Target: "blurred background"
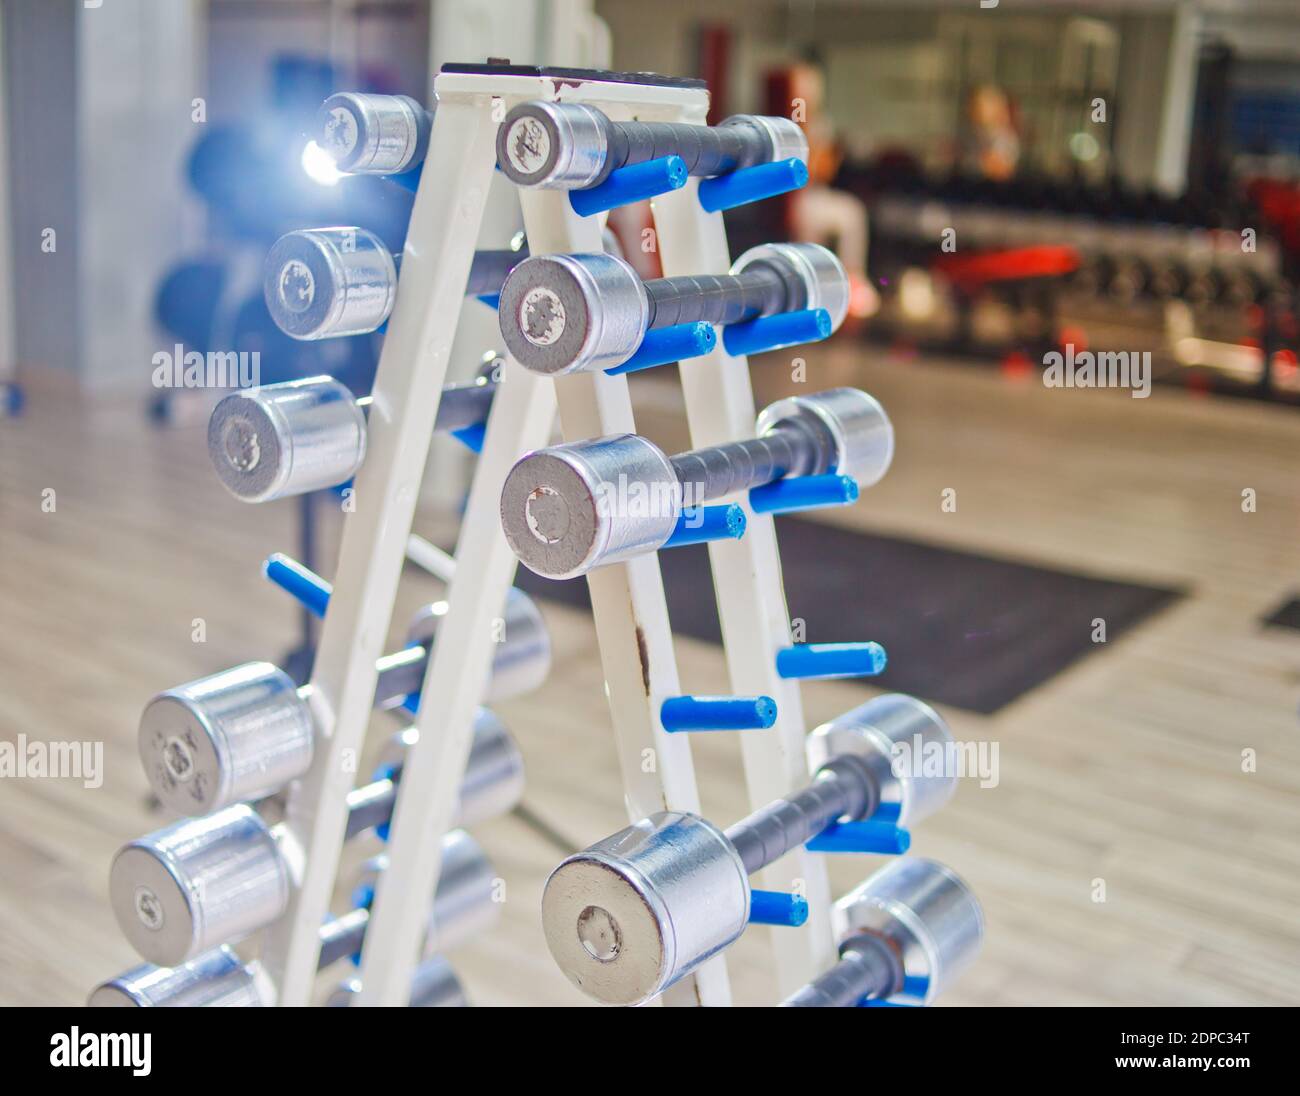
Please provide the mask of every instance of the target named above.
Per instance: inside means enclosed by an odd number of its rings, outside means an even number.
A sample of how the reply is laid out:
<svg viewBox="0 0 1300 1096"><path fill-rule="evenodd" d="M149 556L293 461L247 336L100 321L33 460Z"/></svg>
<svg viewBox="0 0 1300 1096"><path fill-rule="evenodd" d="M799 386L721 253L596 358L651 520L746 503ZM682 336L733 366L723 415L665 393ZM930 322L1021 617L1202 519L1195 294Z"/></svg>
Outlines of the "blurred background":
<svg viewBox="0 0 1300 1096"><path fill-rule="evenodd" d="M367 392L383 336L295 343L274 326L261 299L262 258L291 228L356 223L400 251L413 194L379 177L340 178L309 143L316 106L334 89L407 94L427 103L440 64L495 59L703 77L716 121L739 112L793 115L810 138L809 188L726 214L733 255L768 239L805 239L834 247L854 281L850 321L804 357L817 388L853 383L881 398L900 436L894 470L855 508L779 524L790 609L816 640L878 638L892 657L881 684L936 701L961 737L1000 746L999 785L969 783L915 844L966 875L987 907L989 944L949 1001L968 1004L1300 1004L1297 687L1300 683L1300 20L1293 0L481 0L2 0L0 25L0 735L104 741L105 784L0 778L0 1004L69 1003L134 960L107 908L107 863L122 842L164 824L134 757L138 712L154 692L252 658L309 668L313 626L259 578L262 558L283 549L329 576L342 518L333 495L247 508L223 493L205 457L206 417L222 392L159 384L158 364L189 351L258 353L261 383L329 373ZM525 813L487 826L483 842L513 889L502 930L457 960L472 998L482 1003L583 1003L550 963L536 922L539 887L560 856L623 825L621 795L583 586L524 578L554 630L556 674L539 696L501 706L531 766ZM724 672L704 557L688 548L663 558L686 686L719 693ZM1150 354L1152 392L1061 390L1040 383L1051 354L1087 350ZM435 438L416 528L450 549L473 460L452 441ZM635 377L638 423L671 452L687 447L680 398L671 368ZM707 808L722 822L744 811L733 744L708 741L697 752ZM493 310L467 301L450 379L471 378L500 343ZM761 929L734 952L738 1000L773 999ZM498 179L480 247L504 247L522 227L511 189ZM810 724L862 701L874 685L831 683L807 691ZM647 278L659 270L637 243L650 211L631 206L609 224ZM760 405L794 389L789 356L754 361ZM410 573L393 624L441 591L431 577ZM864 875L862 862L835 858L840 890Z"/></svg>

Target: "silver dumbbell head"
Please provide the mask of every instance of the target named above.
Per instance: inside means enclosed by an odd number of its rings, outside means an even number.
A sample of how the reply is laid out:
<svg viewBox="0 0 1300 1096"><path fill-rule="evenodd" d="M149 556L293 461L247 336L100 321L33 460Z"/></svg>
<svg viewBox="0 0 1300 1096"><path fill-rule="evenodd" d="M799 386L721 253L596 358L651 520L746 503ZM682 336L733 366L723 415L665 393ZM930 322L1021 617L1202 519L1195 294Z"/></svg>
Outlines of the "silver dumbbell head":
<svg viewBox="0 0 1300 1096"><path fill-rule="evenodd" d="M474 734L455 816L456 825L470 827L509 813L521 802L525 786L525 769L523 756L508 729L489 709L479 708L475 712Z"/></svg>
<svg viewBox="0 0 1300 1096"><path fill-rule="evenodd" d="M884 938L903 962L904 984L902 991L888 999L895 1003L926 1005L946 989L979 952L985 930L981 906L965 882L948 867L930 860L907 857L898 859L876 873L836 904L834 921L841 943L863 932Z"/></svg>
<svg viewBox="0 0 1300 1096"><path fill-rule="evenodd" d="M253 662L191 682L156 696L143 710L137 741L144 771L153 790L168 808L183 815L205 814L241 801L262 798L308 770L313 752L314 729L310 711L289 675L267 662Z"/></svg>
<svg viewBox="0 0 1300 1096"><path fill-rule="evenodd" d="M606 1004L634 1005L652 998L738 938L748 921L750 892L745 867L729 841L717 827L693 814L661 813L617 833L564 861L549 877L543 897L543 926L548 946L559 967L582 992Z"/></svg>
<svg viewBox="0 0 1300 1096"><path fill-rule="evenodd" d="M96 987L86 1002L91 1007L263 1007L270 999L265 979L256 965L245 965L229 947L221 946L177 967L162 967L152 964L138 966Z"/></svg>
<svg viewBox="0 0 1300 1096"><path fill-rule="evenodd" d="M422 160L426 151L430 132L428 115L418 103L406 96L353 93L336 93L324 101L317 115L317 144L333 158L340 171L361 174L394 174L403 172Z"/></svg>
<svg viewBox="0 0 1300 1096"><path fill-rule="evenodd" d="M500 917L501 905L495 899L496 873L490 861L477 841L464 830L453 830L442 838L442 863L433 902L429 914L425 945L426 954L451 951L494 926ZM388 855L381 853L366 860L359 869L356 882L359 886L377 888L380 876L388 869Z"/></svg>
<svg viewBox="0 0 1300 1096"><path fill-rule="evenodd" d="M735 115L722 121L718 127L743 126L759 129L770 147L770 160L774 162L797 159L807 162L809 153L806 135L800 126L789 118L779 116Z"/></svg>
<svg viewBox="0 0 1300 1096"><path fill-rule="evenodd" d="M186 819L128 844L115 856L110 873L110 901L123 934L142 957L161 966L173 966L271 923L283 912L289 896L289 877L275 839L264 821L250 807L240 804L207 818Z"/></svg>
<svg viewBox="0 0 1300 1096"><path fill-rule="evenodd" d="M213 411L208 428L208 452L219 479L234 496L248 502L262 502L328 488L346 482L359 470L366 454L366 419L350 389L333 378L322 376L241 390L222 399Z"/></svg>
<svg viewBox="0 0 1300 1096"><path fill-rule="evenodd" d="M880 791L881 803L899 805L899 825L911 825L934 813L950 799L956 788L956 774L950 771L952 734L944 720L928 704L906 694L887 694L874 698L814 730L808 737L807 752L811 767L815 770L834 757L850 753L865 758ZM945 760L939 775L933 775L932 753L939 750Z"/></svg>
<svg viewBox="0 0 1300 1096"><path fill-rule="evenodd" d="M469 1003L462 986L450 964L442 957L434 957L421 963L413 972L409 1007L468 1007ZM341 983L329 996L325 1002L326 1007L348 1007L361 991L361 982L359 978L351 978Z"/></svg>
<svg viewBox="0 0 1300 1096"><path fill-rule="evenodd" d="M545 622L535 602L520 589L512 587L508 593L502 620L504 633L495 650L486 697L489 701L502 700L532 692L543 684L549 675L551 664L551 644ZM407 637L409 643L431 643L448 608L444 601L421 606L412 620Z"/></svg>
<svg viewBox="0 0 1300 1096"><path fill-rule="evenodd" d="M491 862L478 842L464 830L453 830L443 838L441 867L426 942L426 953L451 951L494 927L500 917L502 904L495 900L497 874Z"/></svg>
<svg viewBox="0 0 1300 1096"><path fill-rule="evenodd" d="M809 395L789 397L775 402L759 413L756 426L757 433L761 435L782 422L807 416L816 419L834 439L836 457L834 471L852 478L863 488L872 486L883 477L891 465L894 449L894 434L892 424L882 406L871 396L857 388L843 387Z"/></svg>
<svg viewBox="0 0 1300 1096"><path fill-rule="evenodd" d="M632 357L646 333L650 302L642 281L629 263L605 254L552 255L533 256L514 267L502 287L498 312L502 336L512 356L532 372L553 375L610 369Z"/></svg>
<svg viewBox="0 0 1300 1096"><path fill-rule="evenodd" d="M638 435L621 435L541 449L523 456L507 475L500 500L504 536L520 561L537 574L561 580L583 574L590 569L658 549L671 535L680 512L681 488L673 468L663 451Z"/></svg>
<svg viewBox="0 0 1300 1096"><path fill-rule="evenodd" d="M597 180L606 161L608 121L603 114L585 105L535 101L519 104L508 113L497 132L497 162L503 173L514 183L527 187L574 189L586 187Z"/></svg>
<svg viewBox="0 0 1300 1096"><path fill-rule="evenodd" d="M760 262L774 265L793 271L805 289L807 309L825 309L830 315L833 330L838 329L847 314L849 302L849 281L843 265L835 254L821 245L807 243L773 243L758 246L747 251L732 265L731 274L737 274L753 263Z"/></svg>
<svg viewBox="0 0 1300 1096"><path fill-rule="evenodd" d="M302 341L373 332L389 318L395 300L397 283L396 265L390 252L374 233L355 227L297 230L279 238L267 255L264 277L264 296L273 321L287 334Z"/></svg>
<svg viewBox="0 0 1300 1096"><path fill-rule="evenodd" d="M525 786L525 769L523 757L509 731L493 712L485 708L477 708L475 714L472 743L454 820L456 826L471 827L508 813L516 807L522 799ZM392 736L380 751L379 762L380 767L400 765L419 736L416 726L410 726Z"/></svg>

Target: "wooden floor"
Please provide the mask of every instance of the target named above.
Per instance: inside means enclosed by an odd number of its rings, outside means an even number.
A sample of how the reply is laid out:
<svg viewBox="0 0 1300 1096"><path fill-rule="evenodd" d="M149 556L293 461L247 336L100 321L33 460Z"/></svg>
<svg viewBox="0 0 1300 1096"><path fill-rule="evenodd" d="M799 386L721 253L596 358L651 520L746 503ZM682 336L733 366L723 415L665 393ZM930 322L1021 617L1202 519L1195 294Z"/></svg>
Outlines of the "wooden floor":
<svg viewBox="0 0 1300 1096"><path fill-rule="evenodd" d="M948 711L958 738L996 741L1002 765L996 789L965 782L951 807L915 832L913 852L945 860L972 884L987 911L987 946L946 1004L1300 1004L1300 632L1260 628L1259 617L1300 587L1300 415L1159 389L1145 402L1114 393L1048 389L968 368L890 361L843 343L807 355L812 388L853 382L879 395L895 421L900 444L892 473L858 505L823 520L1095 575L1187 587L1188 597L989 719ZM159 432L134 408L36 393L24 420L0 423L0 737L103 741L106 775L96 791L70 780L0 779L0 1004L79 1003L94 983L136 962L113 922L106 896L107 865L118 845L166 821L151 809L135 752L135 722L152 692L245 660L280 657L295 635L293 610L258 574L267 552L293 549L293 504L244 507L223 494L205 460L203 414ZM571 610L545 606L556 644L555 676L540 694L499 706L529 760L528 809L576 848L623 825L621 796L590 620ZM562 850L513 816L478 831L508 886L500 929L452 957L477 1004L583 1004L544 951L538 913L541 884ZM725 825L743 813L738 757L726 736L706 736L696 750L707 812ZM764 929L751 930L728 957L739 1003L772 1002ZM672 448L685 444L675 387L637 378L646 432ZM685 686L710 693L726 687L720 650L704 643L678 641ZM870 688L834 682L806 689L808 718L819 722L871 695ZM439 586L413 572L405 580L394 632ZM840 856L831 865L840 892L877 865ZM765 399L784 391L778 363L755 367ZM426 507L418 527L446 542L455 525ZM1242 513L1242 490L1257 492L1257 512ZM940 509L944 489L956 489L956 513ZM1255 751L1256 772L1243 772L1243 750ZM45 489L55 491L55 512L41 509ZM392 726L377 717L373 739ZM206 642L191 639L201 618Z"/></svg>

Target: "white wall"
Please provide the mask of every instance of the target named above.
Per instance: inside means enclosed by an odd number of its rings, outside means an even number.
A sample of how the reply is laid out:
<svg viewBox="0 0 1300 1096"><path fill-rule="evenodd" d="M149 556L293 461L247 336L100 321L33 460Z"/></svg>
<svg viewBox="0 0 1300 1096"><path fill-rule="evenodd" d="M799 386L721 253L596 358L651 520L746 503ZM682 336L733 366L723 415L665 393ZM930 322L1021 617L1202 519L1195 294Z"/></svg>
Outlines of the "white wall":
<svg viewBox="0 0 1300 1096"><path fill-rule="evenodd" d="M198 129L192 118L194 98L204 94L202 51L204 5L198 0L114 0L97 8L80 8L77 25L78 73L77 87L78 195L80 218L80 374L86 388L139 387L143 395L150 383L153 355L161 342L152 322L153 299L161 275L186 250L187 225L194 225L184 182L184 162Z"/></svg>

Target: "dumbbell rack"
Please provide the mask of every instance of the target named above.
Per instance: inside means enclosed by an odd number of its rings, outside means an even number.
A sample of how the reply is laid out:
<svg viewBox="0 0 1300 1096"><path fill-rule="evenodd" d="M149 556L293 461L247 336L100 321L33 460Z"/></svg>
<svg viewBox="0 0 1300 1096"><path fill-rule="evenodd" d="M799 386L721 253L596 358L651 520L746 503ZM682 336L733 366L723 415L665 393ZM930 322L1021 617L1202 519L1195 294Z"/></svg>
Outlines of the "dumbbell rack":
<svg viewBox="0 0 1300 1096"><path fill-rule="evenodd" d="M612 118L704 124L709 98L699 82L646 78L649 82L504 67L448 66L434 82L438 104L403 255L398 293L377 371L369 417L367 458L354 483L355 510L347 519L310 687L319 740L310 771L288 792L284 845L298 863L287 914L268 932L261 960L281 1005L307 1004L344 835L346 801L368 724L381 648L392 611L419 486L494 164L496 127L512 105L535 99L588 102ZM427 921L428 899L440 871L438 834L448 831L469 749L474 711L487 687L494 631L517 565L500 529L499 498L505 475L521 453L548 444L557 413L565 441L636 431L626 377L596 373L540 380L510 361L492 410L465 512L443 618L432 650L416 722L418 739L408 752L390 830L388 868L379 879L362 957L359 1005L404 1005ZM662 700L681 693L658 558L653 554L592 571L588 580L629 814L634 821L661 810L700 811L688 736L666 733L659 716ZM808 780L798 684L778 677L775 654L791 642L772 520L740 501L750 522L744 539L709 546L732 691L775 698L779 721L769 730L740 732L748 798L756 809ZM773 932L777 980L785 996L833 963L829 886L819 858L801 850L764 872L767 886L803 893L810 906L806 924ZM680 366L693 443L699 447L753 436L755 411L746 360L718 349ZM703 210L694 181L652 203L665 273L726 273L730 262L721 215ZM519 194L531 253L603 251L599 218L575 214L566 191L524 190ZM725 960L719 955L663 994L668 1004L723 1005L731 1003Z"/></svg>

